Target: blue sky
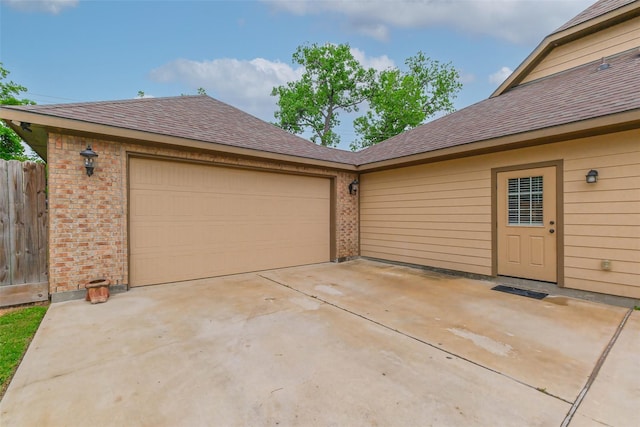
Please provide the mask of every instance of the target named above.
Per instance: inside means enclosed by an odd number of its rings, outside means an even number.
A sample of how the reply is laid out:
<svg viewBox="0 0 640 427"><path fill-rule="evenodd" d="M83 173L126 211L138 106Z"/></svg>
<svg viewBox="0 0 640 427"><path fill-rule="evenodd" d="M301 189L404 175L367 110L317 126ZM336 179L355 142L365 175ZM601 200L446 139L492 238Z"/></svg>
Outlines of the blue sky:
<svg viewBox="0 0 640 427"><path fill-rule="evenodd" d="M589 6L596 0L257 0L231 1L207 0L194 1L31 0L0 0L0 62L11 72L10 79L27 87L26 97L42 104L135 98L139 90L153 97L195 94L200 86L211 96L267 121L273 121L276 100L269 95L272 88L297 78L302 71L291 62L291 54L303 43L348 43L363 64L381 69L391 66L402 67L405 59L421 51L433 59L450 63L459 70L464 85L455 102L456 108L463 108L488 97L504 78L523 61L545 36ZM342 148L347 148L355 136L350 126L350 117L344 116L341 130Z"/></svg>

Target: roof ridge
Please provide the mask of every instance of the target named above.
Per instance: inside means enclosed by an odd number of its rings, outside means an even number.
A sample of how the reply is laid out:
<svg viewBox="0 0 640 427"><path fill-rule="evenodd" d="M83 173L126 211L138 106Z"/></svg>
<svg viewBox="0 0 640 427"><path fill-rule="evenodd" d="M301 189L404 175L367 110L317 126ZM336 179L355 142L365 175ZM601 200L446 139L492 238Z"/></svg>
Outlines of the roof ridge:
<svg viewBox="0 0 640 427"><path fill-rule="evenodd" d="M588 7L579 13L571 19L559 27L548 35L552 35L599 17L640 0L600 0Z"/></svg>
<svg viewBox="0 0 640 427"><path fill-rule="evenodd" d="M144 102L150 102L174 100L185 98L195 98L199 97L208 98L216 101L215 99L207 95L201 95L198 94L194 95L167 96L159 97L137 98L130 98L110 100L90 101L79 101L66 103L44 104L18 105L13 106L9 105L4 105L1 107L19 107L19 109L37 110L41 110L61 108L68 108L88 106L113 105Z"/></svg>

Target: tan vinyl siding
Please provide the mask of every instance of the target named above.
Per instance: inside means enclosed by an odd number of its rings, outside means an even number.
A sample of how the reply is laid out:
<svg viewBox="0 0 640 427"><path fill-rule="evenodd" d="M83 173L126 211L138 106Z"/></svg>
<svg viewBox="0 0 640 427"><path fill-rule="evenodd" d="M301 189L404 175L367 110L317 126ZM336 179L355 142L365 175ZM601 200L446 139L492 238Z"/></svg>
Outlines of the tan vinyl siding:
<svg viewBox="0 0 640 427"><path fill-rule="evenodd" d="M565 282L568 287L635 297L640 297L640 131L589 139L584 150L576 152L575 156L565 162ZM585 183L584 174L591 169L598 169L599 182L589 185ZM611 260L611 271L601 270L601 260Z"/></svg>
<svg viewBox="0 0 640 427"><path fill-rule="evenodd" d="M491 169L559 160L563 160L564 258L563 284L567 287L636 297L640 297L640 130L624 132L462 159L365 174L361 175L361 252L362 256L488 275L492 274ZM595 184L586 184L585 175L591 169L598 169L600 180ZM603 271L600 264L603 259L611 260L611 271Z"/></svg>
<svg viewBox="0 0 640 427"><path fill-rule="evenodd" d="M555 48L529 74L521 83L525 83L566 70L596 60L632 49L640 47L640 16L626 22Z"/></svg>
<svg viewBox="0 0 640 427"><path fill-rule="evenodd" d="M361 175L361 254L365 256L483 274L491 274L491 239L490 172L471 161L456 161L424 166L420 166L369 174Z"/></svg>

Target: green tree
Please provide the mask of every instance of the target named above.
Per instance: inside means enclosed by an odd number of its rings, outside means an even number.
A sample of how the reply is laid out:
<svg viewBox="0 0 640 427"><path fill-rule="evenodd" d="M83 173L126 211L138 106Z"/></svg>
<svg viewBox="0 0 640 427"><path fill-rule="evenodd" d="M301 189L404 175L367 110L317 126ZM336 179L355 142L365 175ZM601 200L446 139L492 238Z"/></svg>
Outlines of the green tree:
<svg viewBox="0 0 640 427"><path fill-rule="evenodd" d="M309 129L312 133L311 140L324 146L336 146L340 141L334 130L340 123L339 112L349 112L358 111L359 104L366 100L367 89L370 85L375 73L373 69L366 69L353 57L349 45L345 44L336 45L330 44L321 45L313 44L298 47L292 57L294 62L304 67L304 72L300 80L288 83L285 85L273 88L271 95L278 97L279 110L275 112L276 125L292 133L300 134Z"/></svg>
<svg viewBox="0 0 640 427"><path fill-rule="evenodd" d="M340 123L338 113L359 111L359 107L366 101L369 107L367 112L354 120L354 129L359 138L350 144L352 150L368 147L419 125L439 112L450 112L454 110L453 101L461 87L458 73L450 63L443 64L427 57L421 52L405 61L406 71L394 68L378 72L372 69L366 69L353 57L349 45L313 45L298 46L293 56L293 62L303 66L304 72L301 79L273 89L271 95L278 97L278 110L275 114L278 126L292 133L301 134L308 130L312 132L311 141L327 146L336 146L340 141L334 130Z"/></svg>
<svg viewBox="0 0 640 427"><path fill-rule="evenodd" d="M354 119L354 129L361 138L351 143L351 150L356 150L373 145L405 131L414 128L439 112L454 112L453 100L462 86L459 80L459 74L450 63L444 64L426 57L422 51L406 60L407 71L392 69L380 72L369 90L368 102L370 108L365 115Z"/></svg>
<svg viewBox="0 0 640 427"><path fill-rule="evenodd" d="M32 159L25 155L21 139L14 131L4 124L4 122L0 121L0 158L6 160L19 160L23 161ZM4 68L0 61L0 104L5 105L17 105L36 104L32 101L27 99L20 99L19 96L22 92L26 92L27 88L17 84L12 81L6 81L10 72Z"/></svg>
<svg viewBox="0 0 640 427"><path fill-rule="evenodd" d="M24 161L30 159L24 153L24 148L21 142L21 138L12 130L2 122L0 122L0 159L7 160L17 160Z"/></svg>

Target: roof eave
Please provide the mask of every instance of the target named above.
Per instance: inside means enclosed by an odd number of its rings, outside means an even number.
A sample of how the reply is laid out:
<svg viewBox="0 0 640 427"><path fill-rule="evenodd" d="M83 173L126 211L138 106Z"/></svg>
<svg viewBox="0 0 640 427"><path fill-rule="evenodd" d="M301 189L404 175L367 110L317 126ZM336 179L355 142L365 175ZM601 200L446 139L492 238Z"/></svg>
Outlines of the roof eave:
<svg viewBox="0 0 640 427"><path fill-rule="evenodd" d="M25 120L19 121L14 121L7 118L4 121L8 127L12 129L38 156L46 162L47 160L47 138L46 131L42 128L38 126L34 126ZM30 125L28 126L23 126L24 121Z"/></svg>
<svg viewBox="0 0 640 427"><path fill-rule="evenodd" d="M18 131L19 136L37 153L46 161L46 150L47 136L48 132L71 133L91 137L133 141L140 143L154 143L177 147L221 153L244 157L257 158L283 162L352 171L356 170L356 166L350 163L345 163L251 149L210 142L196 140L180 137L153 133L65 118L22 110L5 108L0 108L0 117L5 120L14 131ZM24 122L31 123L32 132L26 132L22 131L20 124Z"/></svg>
<svg viewBox="0 0 640 427"><path fill-rule="evenodd" d="M597 17L560 31L553 33L545 38L536 48L516 69L491 95L490 98L498 96L521 83L526 77L554 48L590 34L595 33L603 29L622 22L640 15L640 8L637 3L631 3L624 6L606 13Z"/></svg>
<svg viewBox="0 0 640 427"><path fill-rule="evenodd" d="M393 168L448 160L466 157L540 145L634 129L638 129L640 125L640 108L624 112L566 124L475 142L423 153L358 165L359 172L370 172Z"/></svg>

